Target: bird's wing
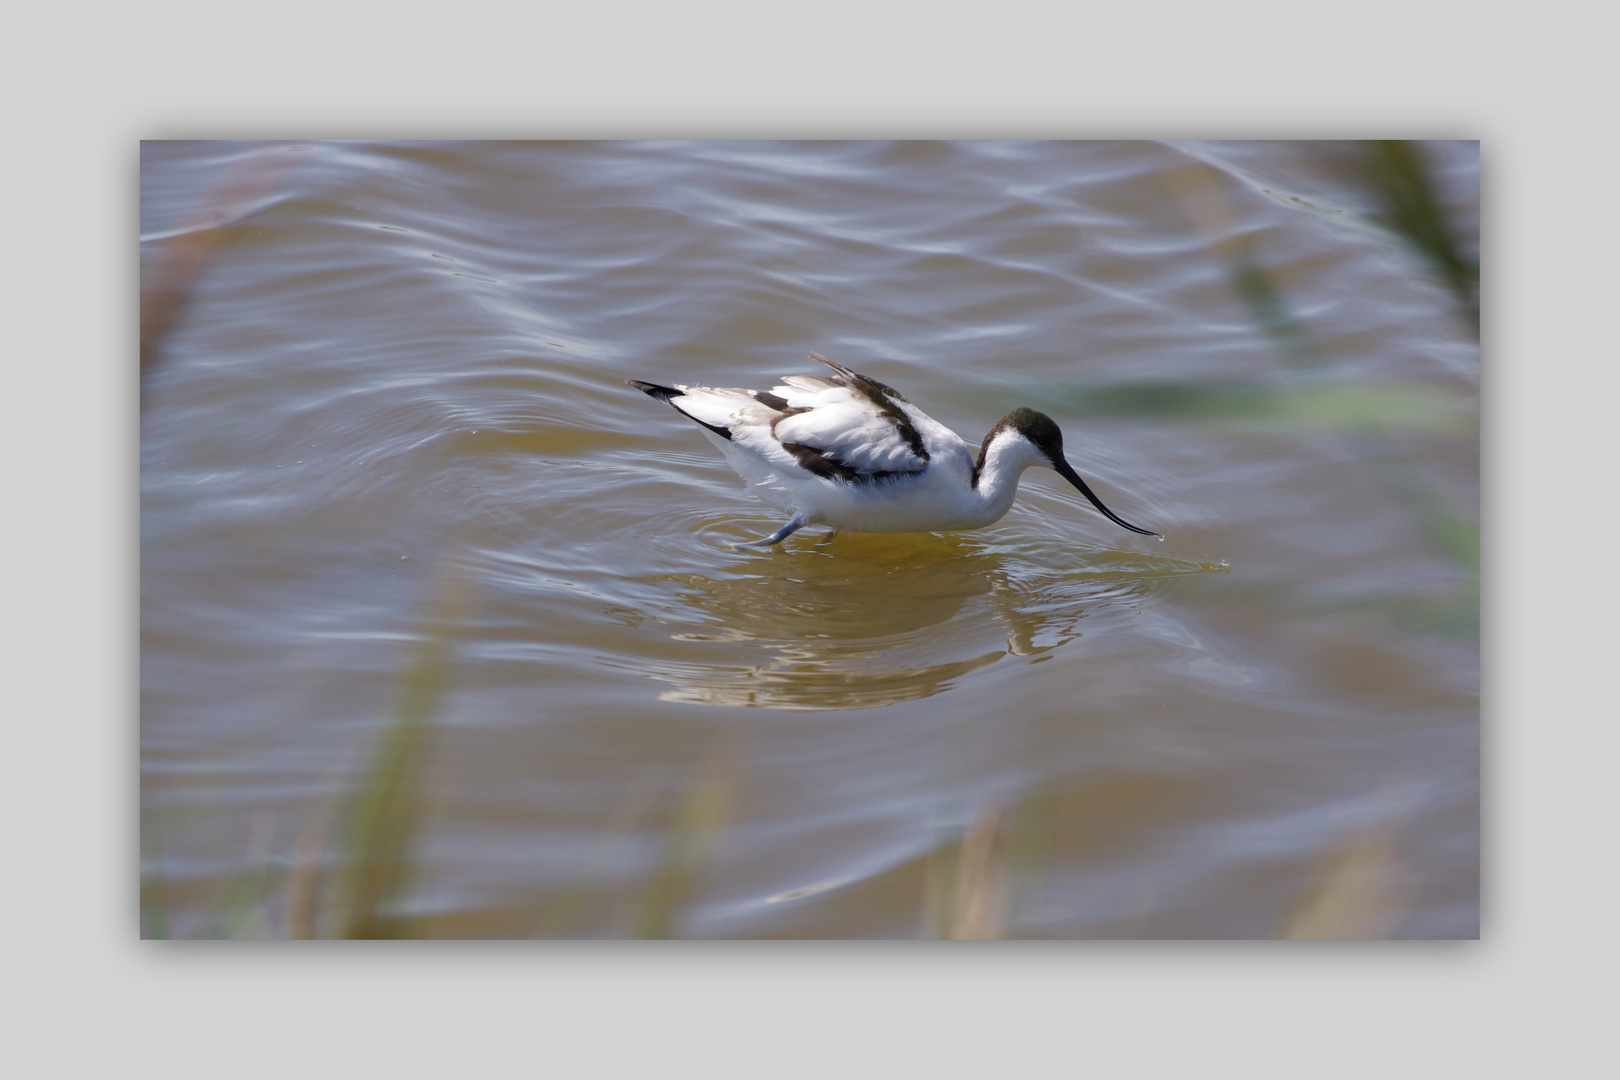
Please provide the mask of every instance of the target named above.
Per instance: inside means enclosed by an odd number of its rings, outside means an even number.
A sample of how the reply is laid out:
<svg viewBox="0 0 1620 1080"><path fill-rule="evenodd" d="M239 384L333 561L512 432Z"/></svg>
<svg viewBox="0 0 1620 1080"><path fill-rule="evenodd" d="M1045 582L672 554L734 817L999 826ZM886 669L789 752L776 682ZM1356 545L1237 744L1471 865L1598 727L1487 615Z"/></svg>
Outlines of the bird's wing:
<svg viewBox="0 0 1620 1080"><path fill-rule="evenodd" d="M922 471L931 459L922 433L938 439L955 437L889 387L813 353L811 357L835 369L833 376L787 375L770 391L680 385L664 387L632 380L631 384L664 401L718 436L780 468L801 470L831 479L856 482Z"/></svg>
<svg viewBox="0 0 1620 1080"><path fill-rule="evenodd" d="M799 375L785 377L769 396L782 406L782 416L773 423L773 437L796 458L799 466L815 473L845 480L873 479L884 475L922 471L930 460L915 419L922 415L892 388L811 353L812 358L829 365L836 373L831 377Z"/></svg>

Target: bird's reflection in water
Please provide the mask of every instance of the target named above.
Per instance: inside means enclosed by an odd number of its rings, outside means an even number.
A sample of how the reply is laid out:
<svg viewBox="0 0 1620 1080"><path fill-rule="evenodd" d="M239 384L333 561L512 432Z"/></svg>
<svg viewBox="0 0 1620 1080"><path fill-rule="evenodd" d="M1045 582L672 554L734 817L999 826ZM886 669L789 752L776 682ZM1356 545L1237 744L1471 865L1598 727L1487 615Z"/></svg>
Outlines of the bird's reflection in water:
<svg viewBox="0 0 1620 1080"><path fill-rule="evenodd" d="M667 657L650 665L648 673L672 686L658 696L666 701L806 710L869 708L934 695L962 677L1008 656L1034 657L1079 637L1078 623L1098 607L1140 601L1154 579L1195 565L1107 550L1077 554L1015 549L958 536L853 534L820 545L750 557L719 576L677 575L660 579L694 620L674 634L676 641L716 646L677 660Z"/></svg>

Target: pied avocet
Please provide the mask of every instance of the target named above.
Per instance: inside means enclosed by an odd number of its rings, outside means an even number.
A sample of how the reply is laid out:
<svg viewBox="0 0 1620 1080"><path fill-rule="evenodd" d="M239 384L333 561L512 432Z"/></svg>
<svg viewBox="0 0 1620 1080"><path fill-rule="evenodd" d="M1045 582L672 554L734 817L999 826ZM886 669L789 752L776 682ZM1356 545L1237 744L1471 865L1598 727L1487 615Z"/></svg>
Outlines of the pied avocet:
<svg viewBox="0 0 1620 1080"><path fill-rule="evenodd" d="M1047 415L1022 407L1004 416L984 438L977 461L966 441L915 407L890 387L816 354L809 355L834 370L831 376L789 375L770 391L658 384L631 379L628 384L665 402L696 422L756 493L790 511L792 518L773 534L749 544L774 545L806 525L823 524L835 529L874 532L933 532L980 528L1001 519L1012 505L1021 473L1031 465L1053 468L1114 523L1139 534L1164 538L1127 522L1106 508L1064 458L1060 429Z"/></svg>

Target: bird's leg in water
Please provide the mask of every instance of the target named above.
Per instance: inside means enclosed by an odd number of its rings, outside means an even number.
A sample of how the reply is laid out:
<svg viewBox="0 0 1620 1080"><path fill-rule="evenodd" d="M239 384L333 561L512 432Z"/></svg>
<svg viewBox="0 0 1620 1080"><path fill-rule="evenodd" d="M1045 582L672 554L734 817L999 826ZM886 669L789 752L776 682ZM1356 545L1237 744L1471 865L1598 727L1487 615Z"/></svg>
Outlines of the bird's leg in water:
<svg viewBox="0 0 1620 1080"><path fill-rule="evenodd" d="M757 540L739 543L736 547L765 547L777 544L796 531L810 523L796 516L770 536Z"/></svg>

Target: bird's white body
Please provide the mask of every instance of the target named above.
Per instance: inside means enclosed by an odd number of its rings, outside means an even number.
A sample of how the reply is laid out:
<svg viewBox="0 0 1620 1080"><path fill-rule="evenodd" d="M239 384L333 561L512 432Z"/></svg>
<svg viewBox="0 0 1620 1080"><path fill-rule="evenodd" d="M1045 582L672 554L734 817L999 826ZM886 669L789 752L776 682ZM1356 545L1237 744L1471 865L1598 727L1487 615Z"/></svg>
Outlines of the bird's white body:
<svg viewBox="0 0 1620 1080"><path fill-rule="evenodd" d="M811 473L785 454L761 453L736 438L729 441L708 430L703 432L756 494L811 523L864 532L928 532L973 529L994 523L1006 514L1014 501L1019 474L1028 466L1039 463L1025 441L1008 436L992 442L988 466L975 484L975 461L972 449L957 434L925 417L938 430L922 435L931 457L923 468L860 484Z"/></svg>
<svg viewBox="0 0 1620 1080"><path fill-rule="evenodd" d="M788 375L769 391L631 382L696 421L754 493L790 512L792 521L766 542L775 542L801 526L814 524L865 532L933 532L979 528L1001 519L1012 505L1021 473L1033 464L1057 468L1112 518L1063 460L1057 426L1040 414L1021 409L1001 421L984 440L978 459L965 441L883 384L813 354L836 372L833 376ZM1115 518L1132 531L1146 532Z"/></svg>

